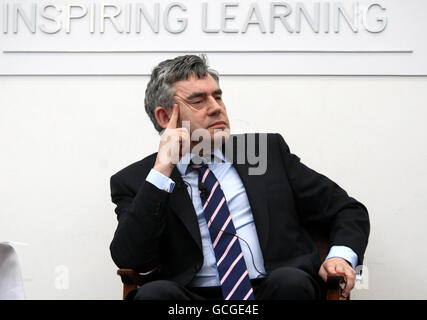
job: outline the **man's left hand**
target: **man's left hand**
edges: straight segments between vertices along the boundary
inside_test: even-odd
[[[342,258],[331,258],[324,261],[319,271],[319,276],[326,282],[328,274],[343,274],[346,278],[346,286],[342,293],[343,297],[346,298],[349,296],[350,292],[354,286],[356,277],[356,272],[346,260]]]

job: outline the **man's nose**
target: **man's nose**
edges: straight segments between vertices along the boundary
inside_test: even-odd
[[[222,109],[221,105],[218,102],[214,97],[209,97],[208,102],[208,114],[211,115],[220,113]]]

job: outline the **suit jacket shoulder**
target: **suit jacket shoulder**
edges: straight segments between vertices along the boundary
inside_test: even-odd
[[[120,170],[111,176],[111,182],[117,182],[124,185],[128,186],[130,190],[137,190],[141,184],[146,178],[150,171],[154,165],[156,159],[157,153],[154,153],[142,159],[131,164]]]

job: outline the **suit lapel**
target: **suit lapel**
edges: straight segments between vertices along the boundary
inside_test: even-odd
[[[169,205],[170,209],[179,217],[201,250],[202,250],[202,246],[201,237],[199,226],[196,213],[186,187],[179,171],[176,167],[172,170],[171,179],[175,181],[176,185],[171,195],[170,194]]]
[[[265,175],[249,175],[248,170],[250,166],[246,163],[242,164],[237,163],[236,157],[233,157],[232,163],[239,175],[245,188],[253,216],[262,251],[266,253],[268,242],[269,222],[267,196]],[[175,167],[172,172],[171,177],[176,183],[173,193],[170,195],[169,206],[181,220],[202,251],[202,246],[200,230],[193,204],[190,198],[186,187],[178,169]],[[235,144],[232,148],[237,152]]]

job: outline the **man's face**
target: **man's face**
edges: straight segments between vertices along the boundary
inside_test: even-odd
[[[222,92],[215,80],[209,74],[204,78],[199,79],[194,76],[189,77],[187,80],[182,80],[174,83],[173,86],[175,90],[174,100],[180,107],[180,125],[185,121],[190,121],[190,136],[197,129],[204,129],[210,136],[212,142],[221,135],[224,136],[229,134],[230,125],[224,104],[222,98]],[[192,146],[195,144],[192,141]]]

